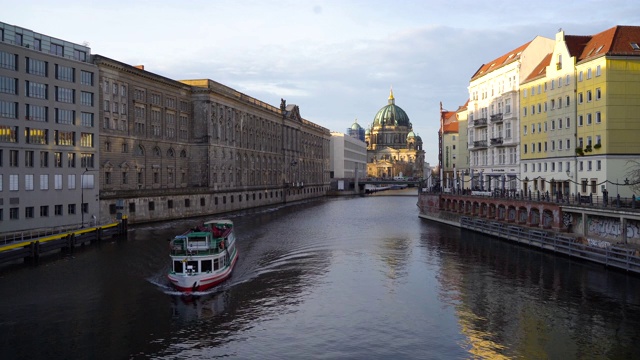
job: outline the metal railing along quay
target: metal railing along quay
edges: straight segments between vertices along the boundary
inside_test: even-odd
[[[77,229],[50,235],[35,237],[22,241],[18,241],[10,242],[0,245],[0,264],[17,260],[22,259],[26,261],[37,261],[41,255],[57,250],[63,250],[72,251],[75,246],[90,242],[98,242],[107,238],[112,238],[121,235],[126,235],[127,231],[127,220],[125,216],[121,221],[100,226]]]
[[[594,244],[586,243],[575,237],[562,235],[553,231],[547,231],[537,228],[532,228],[473,218],[462,216],[460,222],[461,227],[467,229],[498,237],[504,239],[581,259],[587,260],[634,273],[640,274],[640,251],[635,248],[618,246],[605,242],[599,242]]]
[[[525,194],[524,191],[506,190],[501,189],[484,191],[478,190],[446,189],[442,192],[435,190],[429,190],[425,191],[421,189],[421,192],[437,195],[437,194],[448,195],[459,195],[473,197],[488,197],[498,199],[510,199],[537,202],[554,203],[563,206],[578,206],[598,208],[634,210],[640,211],[640,196],[625,197],[615,196],[598,196],[591,194],[590,195],[553,193],[548,191],[544,192],[536,191],[531,191]]]

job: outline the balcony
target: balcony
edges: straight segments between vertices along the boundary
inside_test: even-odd
[[[490,140],[490,144],[493,145],[503,145],[503,137],[497,137],[495,138],[491,138]]]
[[[498,113],[490,116],[490,121],[493,122],[502,122],[503,120],[503,115],[502,113]]]
[[[480,140],[478,141],[474,141],[473,144],[473,148],[486,148],[487,146],[487,140]]]
[[[481,118],[473,121],[473,125],[476,127],[488,126],[487,125],[487,118]]]

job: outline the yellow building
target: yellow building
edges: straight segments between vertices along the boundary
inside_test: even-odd
[[[640,153],[640,122],[638,118],[640,111],[640,26],[615,26],[591,37],[584,47],[575,68],[577,76],[577,131],[576,162],[578,169],[575,180],[579,185],[578,191],[583,194],[599,194],[605,187],[611,195],[618,193],[622,196],[631,196],[631,189],[627,186],[618,186],[627,178],[631,160],[637,160]]]
[[[605,188],[610,195],[631,196],[633,191],[625,183],[633,164],[640,153],[640,123],[637,119],[640,107],[640,27],[630,26],[617,26],[591,36],[565,35],[562,30],[557,33],[554,48],[527,79],[522,82],[520,94],[521,112],[521,157],[520,172],[524,190],[556,193],[564,197],[573,194],[602,196]]]

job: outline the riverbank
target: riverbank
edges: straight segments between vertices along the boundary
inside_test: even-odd
[[[509,198],[503,199],[469,195],[451,195],[427,193],[420,193],[417,205],[419,209],[419,217],[497,237],[503,239],[573,257],[598,263],[640,275],[640,246],[637,241],[638,213],[627,210],[595,208],[591,207],[563,206],[557,203],[539,202]]]

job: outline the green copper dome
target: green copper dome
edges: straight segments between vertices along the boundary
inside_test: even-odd
[[[359,130],[363,128],[357,123],[357,122],[357,118],[351,127],[352,130]]]
[[[398,106],[395,105],[395,100],[391,91],[388,105],[380,109],[377,113],[374,118],[373,125],[374,127],[383,126],[399,126],[412,127],[408,116],[404,110]]]
[[[407,136],[407,139],[410,139],[415,137],[415,135],[413,131],[410,131]]]

